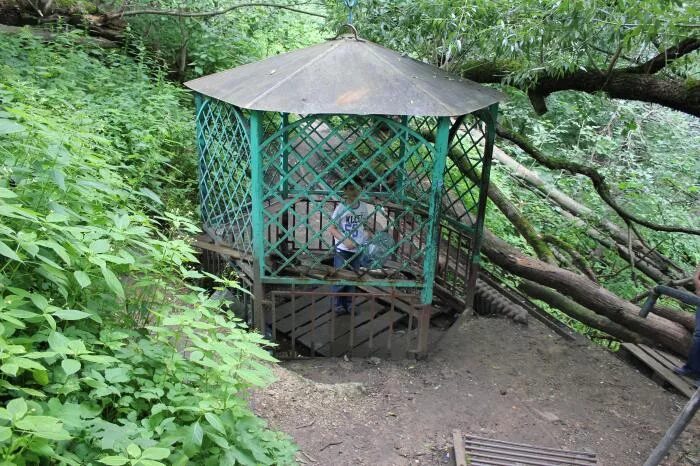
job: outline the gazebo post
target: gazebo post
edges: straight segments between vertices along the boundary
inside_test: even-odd
[[[264,248],[264,233],[265,235],[263,212],[263,170],[262,155],[260,147],[262,134],[262,114],[259,110],[251,111],[250,124],[251,179],[252,223],[253,265],[253,279],[254,317],[253,324],[255,328],[264,333],[265,327],[263,307],[264,291],[262,280],[264,273],[264,263],[265,259]]]
[[[437,260],[441,203],[444,181],[444,174],[448,149],[450,122],[450,117],[439,117],[435,140],[435,155],[433,163],[431,178],[431,193],[429,203],[429,217],[427,241],[423,267],[424,274],[423,287],[421,293],[421,304],[428,305],[432,303]]]
[[[498,110],[498,103],[490,105],[487,109],[476,112],[477,116],[485,122],[486,126],[486,136],[479,189],[479,194],[476,223],[475,227],[473,243],[470,251],[468,267],[468,282],[466,288],[466,302],[469,307],[473,305],[477,277],[480,269],[480,252],[483,241],[484,231],[483,233],[485,218],[488,192],[490,180],[490,171],[492,163],[493,148],[495,140],[496,126]]]

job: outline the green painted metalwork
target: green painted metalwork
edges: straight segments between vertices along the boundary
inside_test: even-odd
[[[423,266],[426,286],[423,287],[421,295],[421,303],[428,304],[432,303],[432,297],[433,285],[435,278],[435,270],[437,261],[438,230],[440,219],[441,203],[441,199],[443,195],[444,179],[444,174],[448,150],[450,122],[448,117],[441,117],[438,121],[437,132],[435,136],[435,149],[432,167],[430,203],[429,208],[429,214],[430,224]]]
[[[252,239],[251,222],[252,204],[251,193],[249,123],[246,117],[238,108],[207,97],[199,96],[197,100],[196,137],[199,155],[199,179],[200,207],[204,230],[219,241],[224,243],[237,250],[244,256],[252,256]]]
[[[372,228],[390,233],[397,241],[379,261],[392,263],[392,280],[380,279],[367,272],[356,280],[346,279],[345,283],[423,287],[423,259],[431,228],[437,222],[436,218],[421,213],[413,207],[429,206],[432,165],[434,146],[418,133],[397,119],[375,116],[314,115],[297,119],[284,128],[266,136],[262,144],[264,162],[265,224],[273,229],[265,238],[265,254],[268,259],[263,276],[265,282],[274,277],[278,283],[297,283],[300,271],[322,271],[334,247],[329,230],[332,210],[342,198],[342,191],[347,184],[354,184],[361,193],[361,200],[368,204]],[[279,163],[281,153],[288,152],[289,170],[285,170]],[[404,179],[404,195],[395,189],[398,178]],[[284,214],[290,218],[287,224],[283,219]]]
[[[251,154],[252,158],[251,162],[252,202],[253,207],[252,216],[253,252],[254,267],[259,271],[260,277],[264,276],[264,268],[265,258],[264,241],[265,227],[262,208],[264,195],[263,190],[263,156],[260,142],[262,137],[262,115],[260,111],[251,111],[251,128],[250,132]]]
[[[258,307],[267,286],[340,284],[370,285],[382,288],[414,289],[425,305],[432,301],[436,266],[439,260],[441,243],[454,241],[454,236],[440,237],[441,225],[448,225],[462,233],[461,246],[466,237],[471,251],[469,264],[477,264],[482,236],[490,162],[495,130],[496,104],[486,110],[454,119],[449,117],[328,115],[304,115],[244,110],[212,98],[197,95],[196,131],[199,157],[201,209],[204,229],[219,242],[241,253],[234,261],[235,268],[254,283],[253,289]],[[358,186],[361,200],[369,206],[370,226],[389,235],[394,243],[377,262],[383,264],[355,274],[334,272],[331,261],[334,245],[329,230],[333,209],[342,199],[343,188],[349,184]],[[256,327],[262,325],[262,308],[256,310]],[[471,282],[479,268],[470,265]],[[470,169],[466,175],[458,169],[458,163]]]

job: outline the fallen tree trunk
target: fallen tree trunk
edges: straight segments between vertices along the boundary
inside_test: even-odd
[[[556,290],[572,299],[579,304],[642,336],[658,343],[678,354],[687,354],[691,341],[690,332],[680,324],[652,314],[646,319],[638,317],[639,307],[622,299],[584,276],[528,256],[499,238],[489,231],[485,229],[482,251],[489,260],[505,270],[518,276]]]
[[[672,321],[678,323],[690,331],[694,331],[695,325],[695,317],[693,314],[670,308],[656,305],[651,310],[652,313]]]
[[[542,301],[584,324],[602,331],[622,341],[636,343],[644,343],[648,344],[652,341],[636,333],[631,331],[625,327],[614,322],[608,318],[597,314],[591,311],[551,289],[537,284],[528,280],[524,280],[518,288],[529,296]]]

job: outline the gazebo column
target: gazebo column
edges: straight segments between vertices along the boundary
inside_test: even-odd
[[[420,303],[427,305],[432,303],[437,261],[439,234],[441,203],[444,181],[444,174],[448,149],[450,122],[450,117],[439,117],[435,140],[435,154],[431,177],[431,190],[429,204],[428,238],[425,251],[423,269],[424,277]]]
[[[255,110],[251,111],[250,124],[251,179],[251,192],[252,210],[251,214],[253,253],[253,288],[254,301],[253,305],[254,317],[253,326],[264,334],[265,328],[263,304],[264,294],[263,281],[265,260],[264,245],[264,236],[265,232],[263,206],[263,165],[261,149],[262,127],[262,112]]]
[[[486,124],[486,134],[479,189],[479,195],[475,228],[472,245],[471,246],[468,267],[468,282],[466,288],[466,302],[469,306],[473,305],[475,291],[481,260],[480,252],[483,241],[484,233],[484,226],[492,160],[493,148],[495,140],[498,109],[498,102],[491,105],[486,109],[474,113]]]

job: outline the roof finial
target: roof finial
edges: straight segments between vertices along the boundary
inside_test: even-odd
[[[348,24],[352,25],[353,21],[353,8],[357,5],[358,1],[359,0],[343,0],[344,3],[348,9]]]

